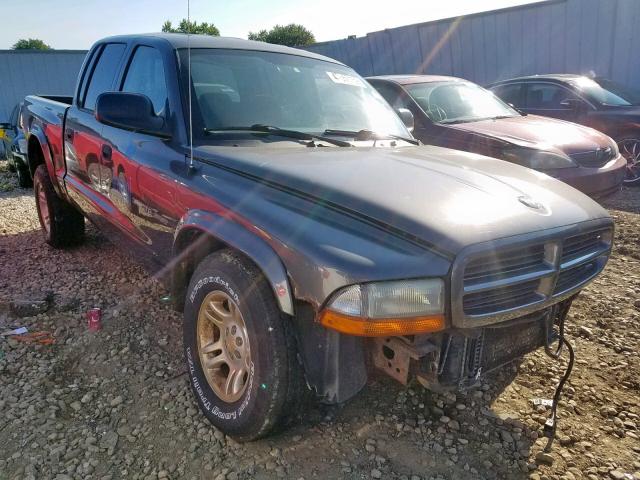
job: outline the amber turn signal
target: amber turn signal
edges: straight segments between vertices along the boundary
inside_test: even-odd
[[[350,335],[372,337],[409,335],[433,332],[439,331],[445,329],[445,320],[443,315],[435,315],[415,317],[400,318],[370,319],[342,314],[327,309],[322,311],[319,318],[320,323],[326,327]]]

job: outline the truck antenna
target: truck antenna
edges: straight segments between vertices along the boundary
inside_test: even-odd
[[[192,91],[191,68],[191,38],[190,40],[191,33],[190,10],[190,0],[187,0],[187,40],[188,62],[188,82],[187,80],[188,91],[189,124],[189,150],[190,148],[189,167],[190,170],[194,168],[193,145],[193,137],[192,114]]]

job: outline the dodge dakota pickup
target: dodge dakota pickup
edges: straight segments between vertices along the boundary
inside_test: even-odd
[[[555,345],[573,297],[603,269],[611,250],[614,223],[605,210],[574,188],[534,170],[495,159],[439,147],[417,145],[408,130],[411,114],[400,117],[356,72],[334,60],[301,50],[236,39],[166,34],[111,37],[97,42],[87,54],[73,98],[27,96],[23,121],[38,213],[45,239],[52,247],[66,247],[82,240],[86,218],[167,284],[176,307],[184,312],[184,355],[190,383],[203,414],[218,428],[241,441],[261,437],[290,420],[310,392],[325,403],[342,403],[356,395],[375,371],[383,371],[403,384],[416,380],[431,389],[470,388],[484,375],[538,348]]]

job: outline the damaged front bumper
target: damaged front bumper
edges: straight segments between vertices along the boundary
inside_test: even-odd
[[[551,331],[547,327],[547,319],[549,315],[555,315],[551,322],[557,324],[561,320],[560,316],[566,315],[571,298],[558,304],[559,308],[553,307],[505,322],[474,329],[453,329],[435,335],[407,337],[391,337],[370,340],[369,351],[374,366],[405,385],[414,377],[425,387],[435,391],[470,388],[477,384],[484,375],[505,365],[545,345],[553,340]]]

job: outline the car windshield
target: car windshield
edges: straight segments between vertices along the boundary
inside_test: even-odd
[[[405,85],[406,89],[414,100],[418,103],[425,113],[435,123],[458,123],[497,118],[511,117],[520,115],[517,111],[502,101],[491,92],[471,83],[465,82],[432,82],[428,83]]]
[[[572,81],[573,86],[591,100],[599,104],[607,106],[625,106],[640,105],[640,92],[623,86],[607,79],[593,79],[581,77]]]
[[[201,136],[206,132],[230,130],[257,125],[266,125],[276,128],[316,134],[321,134],[328,130],[358,132],[365,129],[381,134],[410,137],[409,132],[394,111],[372,87],[350,68],[331,62],[301,56],[271,52],[217,49],[191,49],[191,74],[193,93],[194,134]],[[180,50],[181,60],[186,73],[187,51]],[[234,135],[240,134],[235,130]]]

